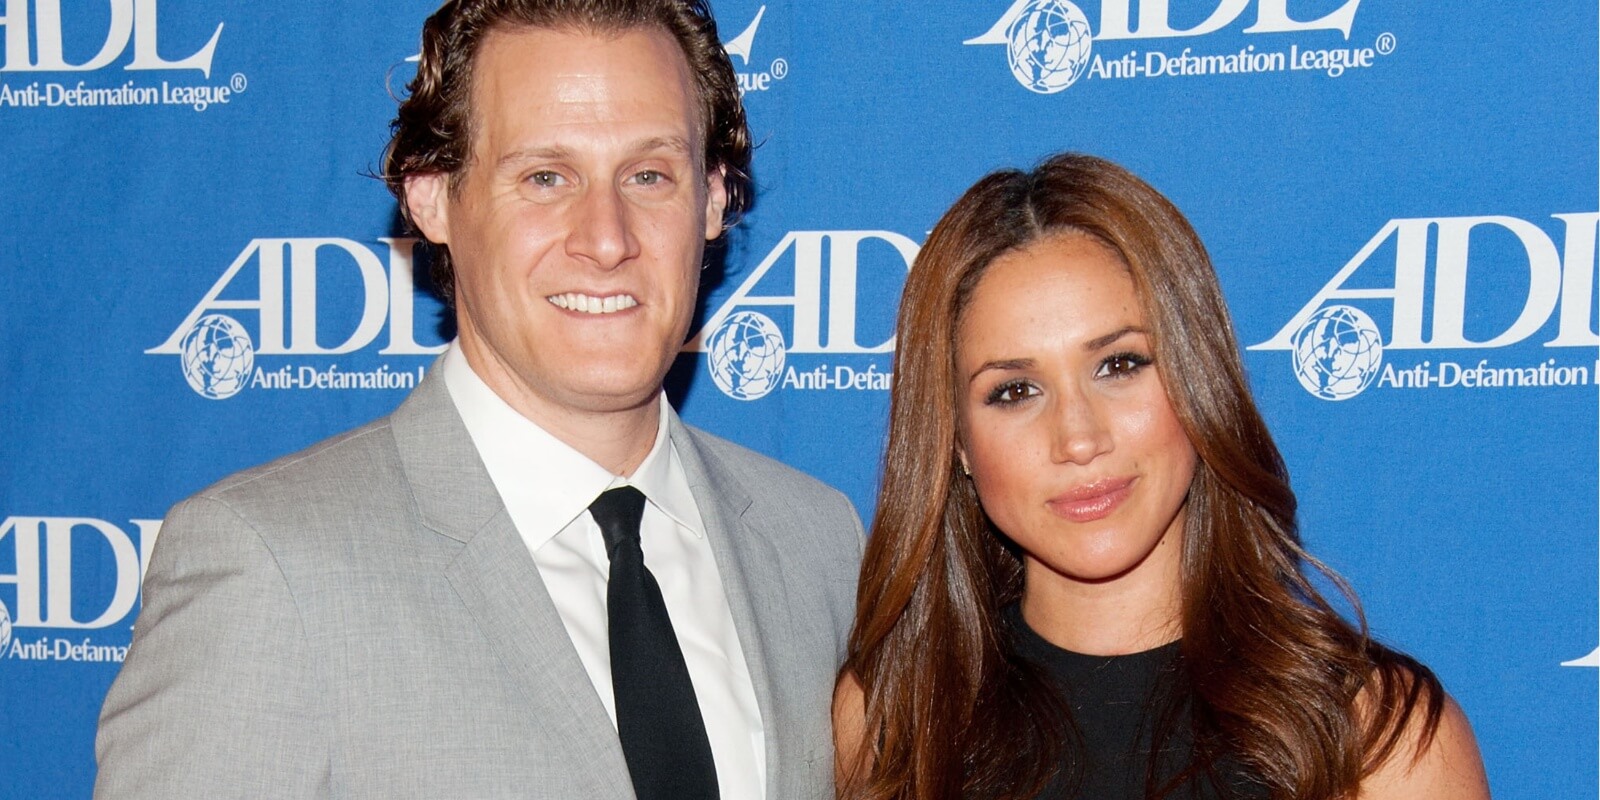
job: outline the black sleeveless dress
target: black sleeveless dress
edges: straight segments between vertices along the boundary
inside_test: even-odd
[[[1092,656],[1061,649],[1042,638],[1024,623],[1018,605],[1004,611],[1019,653],[1042,669],[1055,685],[1071,710],[1076,736],[1069,741],[1070,755],[1063,770],[1038,796],[1038,800],[1146,800],[1152,765],[1157,787],[1183,772],[1192,760],[1193,741],[1188,724],[1189,704],[1172,689],[1179,656],[1178,641],[1148,651],[1122,656]],[[1267,790],[1225,759],[1166,795],[1167,800],[1269,800]],[[1164,723],[1171,728],[1161,752],[1155,752],[1154,740]]]

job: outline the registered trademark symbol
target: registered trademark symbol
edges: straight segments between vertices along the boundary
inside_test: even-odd
[[[789,70],[789,66],[784,58],[775,58],[771,64],[770,69],[770,73],[774,79],[781,80],[785,78]]]
[[[234,93],[240,93],[245,92],[248,87],[248,81],[245,75],[241,73],[234,73],[230,80],[230,87]]]
[[[1386,32],[1378,36],[1376,42],[1376,49],[1379,54],[1386,55],[1391,54],[1396,49],[1397,41],[1395,36],[1392,33]]]

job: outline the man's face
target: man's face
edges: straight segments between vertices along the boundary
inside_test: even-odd
[[[667,33],[656,30],[598,33],[527,28],[496,31],[485,40],[475,61],[471,155],[457,190],[449,192],[445,175],[423,175],[407,181],[408,205],[427,238],[448,245],[456,268],[456,311],[461,344],[476,371],[510,404],[531,417],[624,410],[650,404],[682,343],[693,311],[704,242],[719,235],[726,194],[720,173],[706,174],[693,78],[682,52]]]

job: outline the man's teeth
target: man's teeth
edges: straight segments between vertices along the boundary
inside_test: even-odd
[[[606,314],[624,310],[638,305],[638,301],[626,293],[601,298],[578,293],[566,293],[547,297],[548,301],[563,309],[592,314]]]

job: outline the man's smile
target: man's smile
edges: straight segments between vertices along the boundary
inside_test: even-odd
[[[602,297],[573,292],[548,296],[546,300],[562,309],[591,314],[609,314],[635,307],[640,303],[630,294],[619,294]]]

